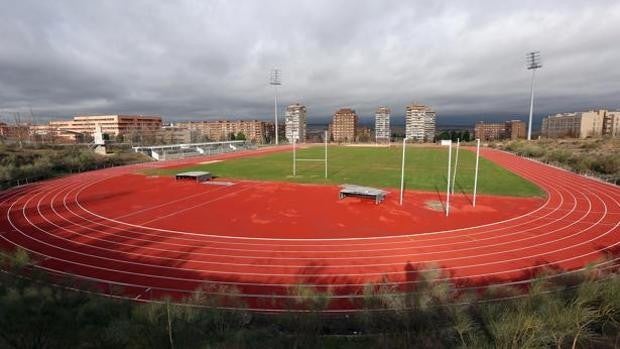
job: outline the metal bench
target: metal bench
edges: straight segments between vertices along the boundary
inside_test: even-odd
[[[371,198],[375,200],[375,204],[381,203],[384,199],[388,192],[380,189],[369,187],[348,184],[340,185],[339,199],[343,199],[346,197],[351,196],[365,198]]]
[[[212,179],[212,176],[210,172],[200,171],[191,171],[187,172],[177,173],[175,177],[177,181],[178,180],[194,180],[198,182],[208,181]]]

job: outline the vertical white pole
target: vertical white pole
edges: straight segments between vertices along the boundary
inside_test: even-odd
[[[327,160],[328,162],[327,153],[327,139],[328,133],[329,132],[325,131],[324,146],[324,152],[325,160],[324,158],[325,166],[325,173],[324,175],[326,179],[327,177]]]
[[[455,182],[457,170],[459,154],[460,144],[460,140],[461,139],[457,138],[457,144],[456,149],[455,162],[453,174],[452,185],[451,194],[454,194],[455,188]]]
[[[447,180],[446,201],[446,216],[450,215],[449,214],[450,194],[450,187],[451,167],[451,153],[452,143],[450,140],[449,148],[448,165]]]
[[[475,168],[474,188],[473,195],[473,205],[475,208],[476,204],[477,187],[478,177],[479,160],[480,144],[480,139],[477,139],[476,161]]]
[[[293,135],[293,176],[296,176],[296,139]]]
[[[278,114],[277,95],[277,87],[273,87],[275,88],[274,101],[274,108],[275,128],[275,144],[277,145],[279,144],[278,127]]]
[[[536,69],[532,69],[531,90],[530,104],[529,119],[528,124],[527,141],[531,140],[532,120],[533,116],[534,96],[534,91],[535,73]]]
[[[404,179],[405,159],[406,140],[406,136],[403,140],[402,158],[401,173],[401,177],[400,196],[400,204],[402,207],[403,203],[404,183]]]

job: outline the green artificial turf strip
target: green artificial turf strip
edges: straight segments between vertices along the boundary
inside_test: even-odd
[[[328,146],[328,179],[324,178],[324,162],[297,162],[297,176],[292,177],[292,152],[283,152],[257,156],[225,160],[221,162],[192,165],[185,168],[147,170],[149,175],[171,175],[185,171],[210,171],[214,176],[225,178],[296,182],[302,183],[337,184],[345,183],[387,188],[400,188],[402,147],[362,147]],[[446,188],[447,162],[447,148],[428,148],[409,146],[406,153],[405,188],[409,190],[417,190],[445,192]],[[533,196],[543,196],[544,192],[534,184],[483,158],[480,158],[478,193],[487,194],[528,197]],[[455,192],[471,193],[473,189],[475,161],[475,153],[461,148],[459,155]],[[322,159],[324,155],[323,147],[316,146],[297,150],[297,157]],[[451,160],[455,163],[455,152]]]

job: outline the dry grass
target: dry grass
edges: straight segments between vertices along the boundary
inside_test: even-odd
[[[528,142],[522,140],[501,142],[493,144],[490,146],[513,152],[519,155],[535,158],[541,161],[565,168],[578,173],[596,176],[602,179],[616,184],[620,183],[620,138],[605,138],[601,139],[545,139]]]

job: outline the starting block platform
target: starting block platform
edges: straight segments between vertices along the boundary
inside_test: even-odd
[[[364,198],[371,198],[375,200],[375,204],[381,203],[384,199],[388,192],[377,188],[361,186],[357,185],[345,184],[340,186],[339,199],[343,199],[348,196],[352,196]]]
[[[200,171],[191,171],[187,172],[177,173],[175,177],[177,181],[178,180],[193,180],[198,182],[202,182],[211,180],[213,176],[212,176],[210,172]]]

